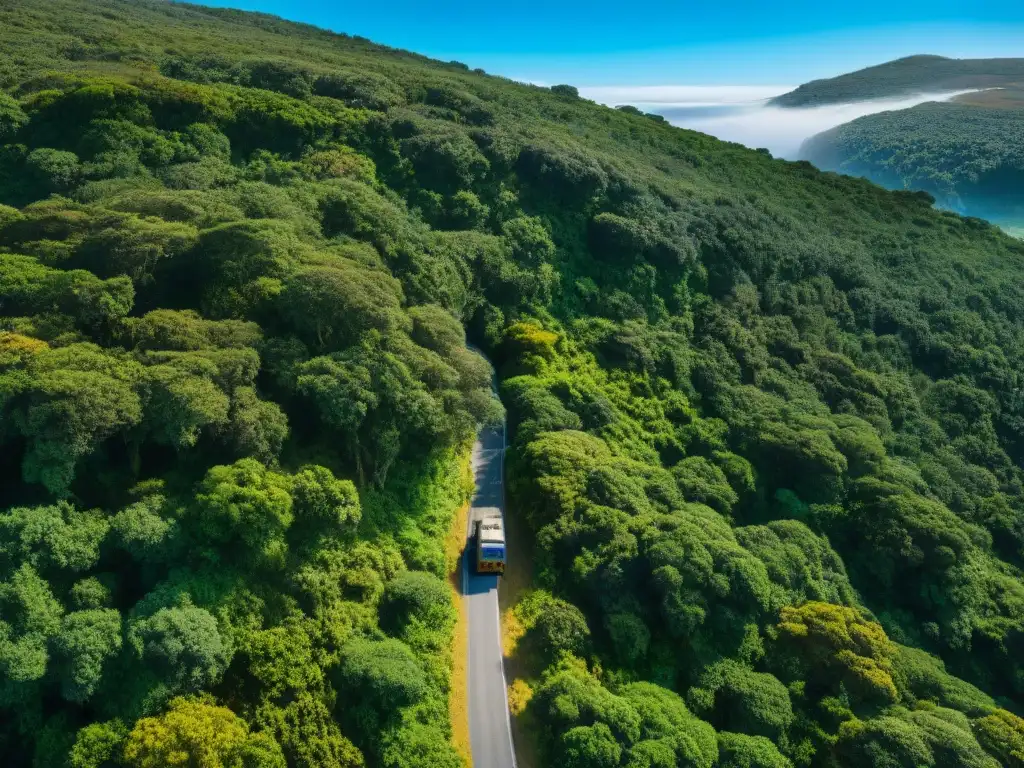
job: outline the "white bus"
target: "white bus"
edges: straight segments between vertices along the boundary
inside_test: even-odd
[[[479,512],[474,524],[475,569],[477,573],[494,573],[503,574],[505,569],[506,557],[505,535],[502,515],[500,510],[496,508],[485,508]]]

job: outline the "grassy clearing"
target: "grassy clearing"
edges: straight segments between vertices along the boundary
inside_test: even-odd
[[[454,516],[446,539],[445,550],[449,581],[457,611],[457,619],[453,633],[451,648],[452,664],[449,703],[453,745],[465,760],[468,766],[472,766],[472,760],[468,713],[468,619],[462,591],[462,556],[466,543],[466,534],[470,503],[466,501]],[[471,487],[472,477],[468,453],[462,463],[461,472],[467,487]]]
[[[518,651],[518,645],[525,632],[525,628],[516,613],[516,608],[532,586],[532,540],[524,521],[515,514],[514,508],[506,508],[506,533],[509,556],[505,573],[499,584],[499,606],[501,613],[501,638],[508,692],[508,697],[517,762],[520,768],[535,768],[542,765],[536,739],[539,729],[526,706],[533,694],[531,682],[539,676],[543,664]]]

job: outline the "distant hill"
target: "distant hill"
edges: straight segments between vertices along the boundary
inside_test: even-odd
[[[1024,82],[1024,58],[980,59],[953,59],[931,55],[916,55],[870,67],[836,77],[811,81],[773,99],[768,103],[782,107],[802,107],[885,98],[892,98],[913,93],[932,93],[977,88],[987,88]]]
[[[989,100],[930,102],[909,109],[884,112],[866,116],[814,136],[802,145],[799,156],[821,168],[864,177],[889,188],[922,190],[931,193],[942,207],[1004,223],[1024,222],[1024,92],[1013,89],[999,90],[1000,101]]]

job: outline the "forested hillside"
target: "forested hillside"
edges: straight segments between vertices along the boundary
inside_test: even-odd
[[[41,768],[461,766],[448,719],[453,622],[442,537],[466,493],[460,469],[476,425],[501,417],[486,362],[464,346],[468,337],[496,361],[511,432],[509,513],[524,520],[533,540],[536,587],[516,609],[533,672],[516,684],[523,718],[534,723],[544,766],[588,767],[1024,766],[1024,396],[1024,245],[985,223],[934,210],[926,194],[896,193],[579,99],[573,87],[535,88],[264,16],[139,0],[22,0],[0,3],[0,557],[0,763]]]
[[[956,211],[1012,225],[1024,225],[1024,91],[988,91],[999,100],[986,99],[978,103],[930,102],[905,110],[885,112],[863,117],[812,137],[801,146],[800,155],[822,169],[863,176],[890,188],[923,190],[933,195],[941,205]]]
[[[917,55],[899,59],[835,77],[811,81],[792,91],[771,99],[770,104],[783,107],[811,107],[819,105],[898,97],[918,93],[934,93],[983,88],[1000,87],[1024,82],[1024,58],[988,59],[952,59],[931,55]]]

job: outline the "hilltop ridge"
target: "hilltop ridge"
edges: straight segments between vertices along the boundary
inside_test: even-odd
[[[922,54],[906,57],[834,77],[810,81],[789,92],[773,98],[769,103],[775,106],[795,108],[878,99],[889,99],[914,94],[947,92],[978,88],[988,88],[1024,82],[1024,58],[978,59],[953,59],[940,56]]]
[[[930,102],[907,109],[866,116],[811,137],[802,146],[798,155],[820,168],[865,177],[888,188],[921,190],[933,195],[941,206],[1018,228],[1024,223],[1024,103],[1003,91],[995,104],[985,100]]]

